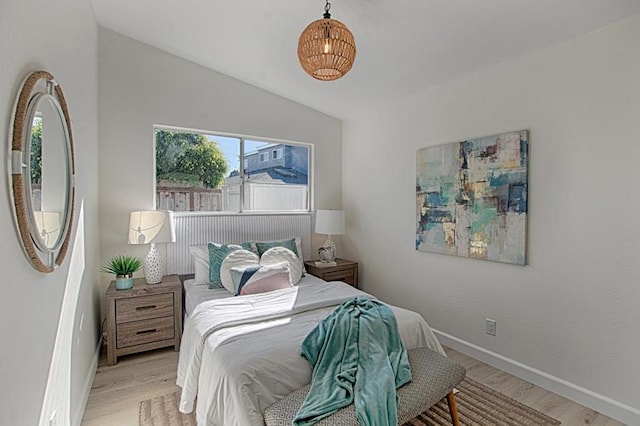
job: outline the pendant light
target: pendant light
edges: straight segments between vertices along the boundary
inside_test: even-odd
[[[328,0],[325,5],[323,18],[310,23],[304,30],[300,36],[298,46],[298,58],[303,69],[314,78],[323,81],[335,80],[346,74],[351,68],[355,60],[356,48],[354,37],[348,28],[338,20],[332,19],[329,12],[331,5]]]

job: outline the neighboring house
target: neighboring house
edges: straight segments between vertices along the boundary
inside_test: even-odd
[[[288,169],[293,169],[305,176],[308,174],[308,148],[301,146],[277,144],[269,144],[246,154],[244,160],[244,169],[245,175],[267,169],[272,169],[278,167]]]
[[[244,158],[244,200],[245,210],[304,210],[308,208],[308,165],[309,161],[308,148],[300,146],[279,144],[269,144],[246,154]],[[223,186],[223,210],[230,211],[239,211],[240,199],[240,176],[238,171],[233,171],[226,180]]]

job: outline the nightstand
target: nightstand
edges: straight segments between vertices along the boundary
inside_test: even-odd
[[[134,284],[132,288],[127,290],[115,290],[115,281],[111,282],[106,293],[107,349],[108,365],[115,365],[119,356],[170,346],[174,346],[175,350],[179,351],[182,329],[182,285],[177,275],[169,275],[163,277],[162,283],[147,285],[144,278],[134,279]]]
[[[343,281],[357,288],[358,286],[358,263],[340,258],[336,258],[335,261],[337,264],[336,266],[322,267],[317,267],[314,261],[305,261],[304,263],[307,272],[326,281]]]

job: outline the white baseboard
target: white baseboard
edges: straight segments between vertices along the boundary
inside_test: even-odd
[[[102,336],[100,336],[96,350],[89,369],[87,372],[81,396],[81,403],[77,405],[72,416],[72,425],[81,425],[90,394],[91,389],[95,376],[102,348]]]
[[[628,425],[640,425],[640,410],[557,377],[471,343],[434,329],[433,331],[437,336],[441,344],[513,375],[552,392]]]

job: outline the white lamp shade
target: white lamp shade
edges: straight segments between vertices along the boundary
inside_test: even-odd
[[[152,210],[146,211],[137,211],[131,212],[130,217],[128,239],[129,244],[145,244],[158,243],[175,242],[175,230],[173,222],[173,215],[172,211]]]
[[[316,212],[315,233],[329,235],[340,235],[345,233],[345,218],[344,211],[340,210],[317,210]]]

